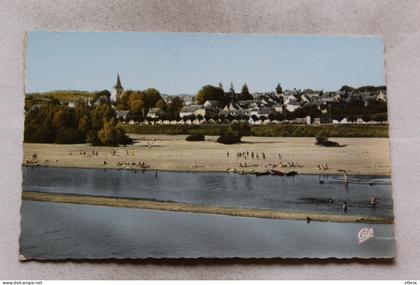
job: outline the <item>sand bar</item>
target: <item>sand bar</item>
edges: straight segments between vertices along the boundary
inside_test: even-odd
[[[207,136],[205,142],[191,142],[185,141],[185,135],[129,135],[135,139],[136,144],[126,147],[94,147],[82,144],[68,145],[24,143],[24,164],[35,165],[31,163],[32,154],[36,152],[38,156],[36,165],[62,167],[105,168],[139,168],[133,165],[143,161],[151,169],[179,171],[201,171],[205,172],[218,171],[225,171],[235,169],[239,172],[263,171],[273,169],[285,172],[294,170],[301,174],[338,174],[340,169],[345,169],[353,175],[390,175],[391,171],[389,156],[389,138],[330,138],[344,146],[337,148],[316,146],[314,138],[298,137],[244,137],[241,144],[225,145],[215,142],[216,137]],[[321,171],[316,168],[320,164],[327,164],[330,169]],[[243,157],[237,158],[237,152],[248,152],[247,160]],[[298,167],[285,167],[289,162],[299,165]],[[254,160],[250,157],[254,151]],[[262,151],[265,155],[265,159],[262,158]],[[116,154],[111,154],[114,149]],[[125,165],[121,165],[124,161]]]
[[[47,193],[24,191],[22,194],[22,199],[26,200],[50,202],[61,203],[79,204],[116,207],[137,208],[155,210],[183,212],[212,214],[259,218],[297,220],[307,220],[308,216],[313,221],[351,223],[393,224],[393,218],[367,216],[349,215],[320,214],[316,213],[292,212],[245,208],[232,208],[213,206],[196,205],[172,202],[166,202],[127,198],[102,197],[94,196],[67,194]]]

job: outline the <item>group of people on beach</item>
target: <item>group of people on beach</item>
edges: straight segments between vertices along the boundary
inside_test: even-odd
[[[324,164],[318,164],[317,167],[318,170],[329,170],[330,168],[328,164],[326,163]]]
[[[118,161],[116,164],[118,167],[127,167],[134,166],[142,168],[146,168],[148,167],[145,162],[138,161],[137,163],[135,162]]]
[[[80,150],[79,153],[79,155],[89,155],[89,151],[87,152],[84,150]],[[98,151],[92,150],[91,153],[92,156],[99,156],[99,155]],[[72,153],[70,150],[69,155],[72,155]]]
[[[140,162],[142,161],[136,162],[119,161],[115,164],[119,167],[123,166],[124,167],[133,166],[137,166],[143,168],[147,167],[146,166],[145,162]],[[90,156],[88,157],[95,156],[99,156],[99,152],[96,150],[90,150],[92,151],[86,150],[79,150],[79,155],[84,156]],[[126,148],[124,149],[126,157],[127,156],[134,156],[135,154],[135,150],[133,149]],[[113,149],[111,149],[111,156],[117,156],[117,150]],[[107,160],[104,160],[102,163],[104,166],[109,164]],[[70,150],[69,155],[73,155],[72,150],[71,152]]]
[[[248,151],[244,151],[236,152],[236,158],[240,160],[242,159],[246,161],[239,161],[237,165],[241,168],[246,167],[244,168],[251,167],[256,167],[261,166],[258,164],[254,162],[260,160],[266,161],[264,160],[268,160],[268,156],[264,151],[260,152],[252,151],[246,150]],[[278,166],[285,168],[291,168],[302,167],[304,166],[298,163],[299,162],[288,161],[283,163],[282,161],[282,157],[281,153],[278,153],[278,155],[279,163],[270,163],[262,166],[272,168],[274,168]],[[226,157],[228,160],[231,155],[231,154],[228,150],[226,153]]]
[[[31,159],[27,159],[26,162],[28,164],[37,164],[38,162],[38,154],[37,152],[33,152],[31,157],[33,158]]]
[[[125,148],[125,152],[126,156],[134,156],[135,154],[135,153],[134,149],[131,149]],[[117,154],[117,151],[114,149],[111,150],[111,155],[114,156],[118,155]]]
[[[254,159],[258,160],[260,159],[265,160],[266,158],[266,156],[264,152],[258,153],[259,152],[249,151],[243,151],[241,152],[237,152],[236,155],[237,158],[244,158],[246,161],[249,157],[252,159],[256,158]],[[229,152],[227,152],[227,158],[229,158]],[[280,157],[280,154],[279,155]]]

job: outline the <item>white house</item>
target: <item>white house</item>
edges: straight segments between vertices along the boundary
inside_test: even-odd
[[[291,112],[295,112],[294,111],[301,108],[301,105],[299,103],[295,102],[291,102],[287,104],[285,104],[286,106],[287,111]]]
[[[123,118],[121,119],[125,120],[129,112],[129,110],[116,110],[115,113],[116,113],[116,117],[119,118]]]
[[[376,97],[376,101],[381,102],[387,102],[387,99],[386,94],[381,91],[380,91],[378,95]]]
[[[160,108],[150,108],[148,113],[147,116],[151,118],[158,118],[158,113],[160,110]]]
[[[204,107],[204,105],[188,105],[190,106],[185,106],[181,109],[180,113],[180,117],[182,118],[188,116],[194,115],[196,116],[200,115],[204,117],[206,115],[206,111]]]
[[[214,100],[207,100],[204,104],[204,108],[208,110],[215,111],[217,111],[219,109],[219,105],[218,101]]]

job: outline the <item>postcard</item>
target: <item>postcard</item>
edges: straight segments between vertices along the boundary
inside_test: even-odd
[[[21,260],[169,258],[391,258],[395,256],[395,242],[387,109],[388,100],[385,80],[383,39],[378,37],[346,37],[184,33],[50,32],[39,31],[27,33],[24,121],[20,252]]]

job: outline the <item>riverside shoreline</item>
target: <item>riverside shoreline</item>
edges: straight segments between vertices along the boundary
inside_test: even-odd
[[[24,153],[23,164],[29,166],[73,167],[82,168],[127,169],[142,169],[137,166],[139,162],[144,162],[150,170],[208,172],[219,172],[234,171],[241,173],[264,172],[272,169],[283,172],[296,171],[300,174],[343,174],[338,170],[345,169],[351,175],[370,175],[375,176],[382,175],[389,176],[391,172],[388,138],[331,138],[345,147],[321,147],[314,144],[315,139],[307,137],[244,137],[241,144],[227,145],[215,143],[216,137],[206,136],[206,141],[200,142],[191,142],[185,141],[185,135],[130,135],[135,141],[134,145],[123,147],[94,147],[82,144],[70,145],[24,143]],[[329,169],[320,171],[316,166],[327,163]],[[247,159],[236,155],[240,152],[249,152]],[[31,163],[33,153],[37,153],[37,163]],[[259,154],[259,159],[250,159],[252,152]],[[300,166],[293,167],[281,166],[292,162]],[[264,151],[265,159],[260,158]],[[127,164],[121,166],[122,161]]]
[[[59,203],[80,204],[96,206],[135,208],[154,210],[182,212],[211,214],[271,219],[300,220],[305,220],[309,217],[311,221],[333,222],[344,223],[357,223],[380,224],[393,224],[393,218],[352,215],[340,215],[315,213],[295,212],[278,211],[258,209],[209,206],[197,205],[173,202],[159,201],[141,199],[106,197],[68,194],[48,193],[26,191],[22,191],[22,199],[26,200],[48,202]]]

